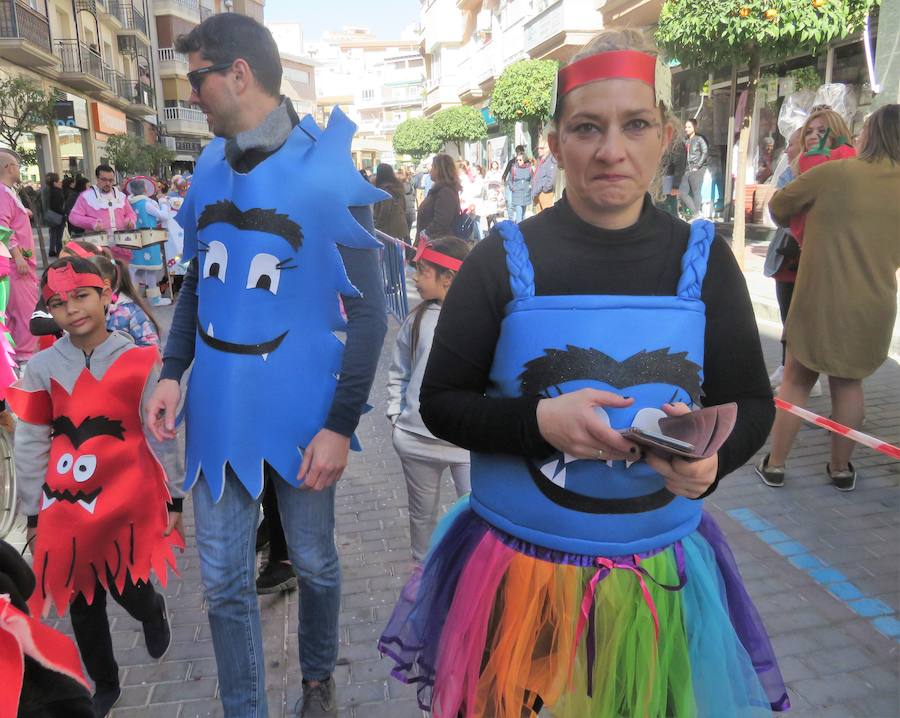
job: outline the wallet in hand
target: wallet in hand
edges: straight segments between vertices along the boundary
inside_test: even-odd
[[[701,459],[708,458],[715,454],[729,436],[735,425],[737,413],[737,405],[732,403],[708,407],[679,416],[662,418],[659,422],[660,433],[649,431],[634,427],[630,427],[621,432],[623,437],[635,443],[648,448],[659,454],[675,455],[691,459]]]

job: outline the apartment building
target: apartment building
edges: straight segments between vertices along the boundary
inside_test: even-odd
[[[126,133],[141,136],[153,143],[157,138],[157,99],[154,79],[153,32],[146,0],[0,0],[0,71],[3,75],[27,77],[58,97],[55,125],[38,129],[27,143],[38,151],[38,166],[25,168],[26,178],[34,180],[45,171],[89,172],[95,164],[105,159],[105,144],[110,135]]]
[[[421,116],[424,87],[424,61],[419,52],[419,37],[411,31],[399,39],[379,39],[367,28],[348,27],[338,32],[326,33],[320,42],[307,44],[307,52],[316,64],[317,120],[322,125],[326,124],[332,108],[337,104],[359,126],[352,147],[355,163],[361,168],[372,168],[379,162],[393,163],[392,136],[398,124],[408,118]]]
[[[464,104],[473,106],[480,110],[488,126],[489,138],[486,143],[470,145],[466,153],[469,159],[484,163],[494,159],[505,160],[511,145],[527,141],[524,128],[518,127],[509,138],[489,112],[490,96],[496,81],[505,67],[521,59],[553,59],[565,62],[604,25],[600,9],[604,0],[421,0],[421,53],[426,64],[424,115],[430,116],[447,107]]]
[[[211,15],[221,12],[235,12],[247,15],[261,22],[263,18],[264,1],[247,0],[157,0],[152,0],[156,32],[158,40],[157,53],[161,91],[159,113],[164,143],[177,154],[173,168],[177,171],[190,172],[203,147],[212,138],[204,113],[190,103],[191,89],[187,77],[188,66],[186,56],[173,49],[178,36],[188,33],[194,27]]]

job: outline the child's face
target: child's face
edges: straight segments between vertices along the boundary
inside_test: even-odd
[[[423,300],[437,300],[442,301],[446,295],[451,279],[448,273],[438,273],[434,266],[427,262],[421,261],[416,263],[416,270],[413,276],[413,280],[419,293]]]
[[[65,301],[57,294],[48,301],[48,310],[59,327],[70,334],[74,338],[88,337],[106,328],[105,310],[110,300],[110,291],[107,286],[101,291],[94,287],[82,287],[69,292]]]

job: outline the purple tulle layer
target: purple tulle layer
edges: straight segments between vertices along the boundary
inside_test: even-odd
[[[590,565],[590,557],[563,553],[529,545],[496,531],[470,510],[465,510],[457,516],[438,545],[429,556],[424,569],[413,574],[403,590],[390,619],[379,641],[379,649],[397,664],[391,674],[401,682],[416,685],[419,703],[423,710],[430,710],[441,635],[462,572],[475,548],[488,531],[494,531],[498,538],[509,546],[538,560],[582,566]],[[722,531],[711,516],[704,514],[697,531],[710,545],[716,558],[717,567],[725,587],[728,612],[736,634],[748,654],[773,710],[786,711],[790,706],[780,669],[762,620],[744,586],[735,559]]]

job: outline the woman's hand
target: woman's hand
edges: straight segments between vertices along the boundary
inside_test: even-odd
[[[607,406],[618,408],[629,407],[634,399],[607,392],[587,388],[581,390],[542,400],[537,405],[537,417],[539,429],[544,439],[558,450],[580,459],[625,460],[636,460],[640,452],[636,445],[622,438],[618,431],[610,428],[595,412],[595,408]]]
[[[693,499],[700,497],[714,483],[718,468],[718,456],[714,455],[707,459],[691,460],[676,456],[672,456],[667,459],[648,451],[645,457],[646,463],[664,478],[667,489],[673,494]],[[669,416],[678,416],[691,412],[690,408],[686,404],[680,402],[672,404],[666,404],[661,408]]]

